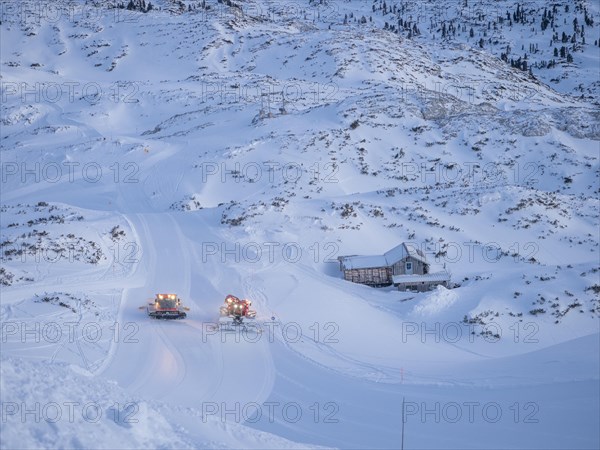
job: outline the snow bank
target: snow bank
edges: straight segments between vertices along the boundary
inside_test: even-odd
[[[450,290],[440,285],[438,285],[435,291],[416,304],[413,309],[413,313],[425,316],[429,316],[437,314],[443,311],[455,303],[458,298],[456,291]]]

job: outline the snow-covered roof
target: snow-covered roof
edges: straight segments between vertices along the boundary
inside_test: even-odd
[[[384,256],[378,255],[373,256],[347,256],[341,257],[342,264],[345,269],[357,269],[372,268],[383,267],[388,266]]]
[[[409,244],[403,243],[393,248],[384,254],[385,259],[390,266],[399,261],[409,256],[422,262],[427,263],[426,257],[425,256],[420,249],[417,248]]]
[[[383,267],[388,267],[404,259],[409,256],[425,263],[427,263],[426,257],[420,250],[413,246],[403,243],[388,251],[383,255],[361,256],[343,256],[339,258],[345,270],[354,269],[359,269]]]
[[[450,281],[450,274],[446,271],[442,271],[423,275],[414,274],[408,275],[396,275],[392,276],[392,280],[394,284],[406,283],[429,282],[433,282]]]

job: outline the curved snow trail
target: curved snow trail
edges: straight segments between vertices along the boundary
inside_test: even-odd
[[[194,250],[194,236],[184,235],[176,219],[185,220],[185,215],[157,214],[138,214],[127,217],[135,231],[141,249],[140,262],[128,288],[124,289],[117,324],[120,334],[116,337],[110,359],[102,371],[103,376],[114,380],[134,394],[175,404],[200,408],[203,402],[260,402],[268,397],[272,388],[275,373],[268,343],[263,340],[255,341],[231,334],[210,334],[199,318],[199,311],[204,309],[200,302],[204,294],[196,287],[192,290],[192,273],[202,273],[202,268]],[[157,292],[175,292],[190,309],[185,320],[165,321],[150,319],[142,308]]]

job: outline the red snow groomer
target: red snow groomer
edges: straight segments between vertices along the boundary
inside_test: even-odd
[[[175,294],[156,294],[154,302],[147,305],[147,312],[150,317],[158,319],[184,319],[187,315],[185,311],[190,309],[181,305],[181,299]]]
[[[233,319],[233,323],[238,325],[242,323],[244,318],[253,319],[256,317],[256,311],[250,309],[251,301],[246,299],[240,299],[237,297],[232,295],[228,295],[225,299],[224,305],[220,307],[220,311],[221,317],[228,317]]]

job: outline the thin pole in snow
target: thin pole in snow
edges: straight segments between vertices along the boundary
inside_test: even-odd
[[[402,408],[402,418],[401,437],[401,450],[404,450],[404,428],[405,422],[404,417],[405,401],[405,397],[403,397]]]

